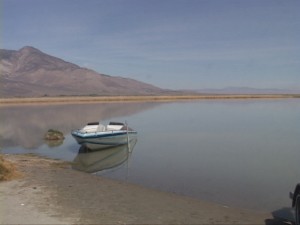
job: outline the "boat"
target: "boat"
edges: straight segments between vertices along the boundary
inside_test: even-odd
[[[78,144],[83,145],[83,144],[87,147],[92,150],[94,149],[107,148],[120,145],[128,144],[132,138],[136,137],[137,132],[124,123],[116,122],[111,122],[107,125],[104,125],[98,122],[91,122],[84,126],[83,128],[75,130],[71,132],[72,135],[76,140]]]

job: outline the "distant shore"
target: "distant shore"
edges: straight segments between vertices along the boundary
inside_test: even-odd
[[[295,98],[300,98],[300,94],[200,94],[198,95],[177,95],[139,96],[73,96],[51,97],[35,97],[13,98],[0,98],[0,105],[9,104],[21,104],[44,103],[81,103],[104,102],[131,102],[138,101],[136,102],[163,101],[171,101],[190,100],[229,99],[272,99]]]

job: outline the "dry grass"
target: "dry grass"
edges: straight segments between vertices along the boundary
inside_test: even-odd
[[[40,103],[38,104],[47,103],[45,104],[54,103],[64,103],[62,104],[71,103],[81,103],[104,102],[132,102],[139,101],[143,102],[152,101],[167,101],[190,100],[213,99],[268,99],[291,98],[300,98],[300,95],[294,94],[232,94],[224,95],[222,94],[218,95],[210,94],[205,95],[181,95],[159,96],[79,96],[57,97],[47,97],[25,98],[0,98],[0,105],[11,104],[29,104]]]
[[[12,162],[5,160],[1,154],[0,156],[0,181],[5,181],[10,180],[16,178],[20,176],[20,174],[17,170],[15,166]]]

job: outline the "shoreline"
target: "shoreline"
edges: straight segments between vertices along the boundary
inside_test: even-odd
[[[245,209],[227,207],[214,203],[198,200],[188,197],[151,189],[129,183],[96,176],[71,169],[71,164],[58,160],[49,159],[33,155],[2,155],[5,159],[15,164],[22,177],[9,181],[0,182],[0,200],[6,204],[1,204],[0,211],[3,215],[0,216],[0,224],[24,223],[47,224],[51,223],[60,224],[163,224],[265,224],[271,225],[280,224],[278,220],[273,218],[271,213],[253,211]]]
[[[41,104],[54,103],[94,103],[117,102],[154,102],[174,101],[197,100],[214,100],[247,99],[277,99],[296,98],[300,98],[300,94],[201,94],[199,95],[174,95],[140,96],[74,96],[52,97],[35,97],[13,98],[0,98],[0,105],[15,104],[32,104],[37,103]]]

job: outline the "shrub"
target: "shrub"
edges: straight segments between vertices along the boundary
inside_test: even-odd
[[[11,179],[15,177],[16,177],[17,173],[16,169],[13,163],[10,162],[4,159],[3,156],[0,155],[0,181],[10,180]]]
[[[45,139],[48,140],[63,140],[64,138],[64,136],[62,132],[56,130],[50,129],[49,129],[47,133],[45,135]]]

